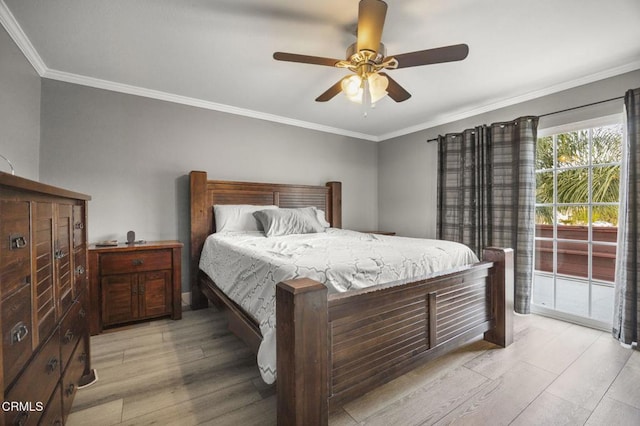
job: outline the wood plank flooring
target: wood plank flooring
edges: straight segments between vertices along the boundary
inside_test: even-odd
[[[409,373],[344,406],[330,417],[331,426],[372,425],[396,425],[400,426],[460,423],[474,425],[640,425],[640,352],[623,348],[606,333],[534,315],[515,317],[515,343],[505,350],[479,339],[463,348]],[[78,391],[67,425],[71,426],[98,425],[276,425],[275,387],[264,384],[260,379],[254,356],[241,342],[227,331],[224,317],[213,308],[197,311],[185,311],[181,321],[161,320],[138,325],[92,337],[92,362],[98,373],[99,382]]]

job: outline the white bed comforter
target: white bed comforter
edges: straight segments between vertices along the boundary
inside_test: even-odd
[[[267,383],[274,383],[276,376],[275,287],[278,282],[290,279],[305,277],[324,283],[328,288],[329,293],[341,292],[392,282],[406,282],[436,272],[477,262],[478,258],[469,248],[461,244],[448,241],[384,236],[330,228],[324,233],[291,235],[266,238],[262,232],[228,233],[211,234],[206,240],[200,261],[200,268],[233,300],[245,309],[259,324],[263,339],[257,357],[259,367],[263,380]]]

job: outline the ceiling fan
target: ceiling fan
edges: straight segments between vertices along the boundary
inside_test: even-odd
[[[352,101],[359,103],[373,104],[388,94],[395,102],[401,102],[410,98],[411,94],[385,73],[380,71],[387,69],[396,69],[463,60],[467,57],[469,49],[466,43],[390,56],[386,56],[386,50],[381,40],[387,8],[387,4],[381,0],[360,0],[359,5],[357,32],[357,41],[347,48],[346,60],[328,58],[281,52],[275,52],[273,56],[275,60],[328,66],[348,69],[355,74],[343,78],[315,99],[319,102],[327,102],[342,91]]]

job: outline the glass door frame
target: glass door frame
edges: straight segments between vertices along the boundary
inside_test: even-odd
[[[551,241],[553,249],[553,269],[551,273],[553,281],[553,306],[551,307],[535,304],[534,292],[532,286],[532,295],[531,312],[606,331],[611,331],[611,321],[607,322],[592,317],[593,301],[593,289],[594,281],[598,284],[604,281],[593,279],[593,226],[592,215],[593,207],[605,205],[607,203],[593,203],[592,196],[593,167],[604,166],[608,164],[598,164],[594,166],[592,159],[592,138],[589,136],[589,161],[587,165],[577,166],[572,168],[589,168],[588,181],[589,189],[587,203],[566,203],[558,204],[557,189],[558,170],[568,170],[573,167],[561,168],[557,166],[557,142],[554,137],[553,152],[554,164],[552,170],[544,169],[553,172],[553,203],[535,203],[536,207],[553,207],[553,234],[551,238],[534,235],[534,245],[539,241]],[[558,207],[569,207],[573,205],[587,207],[588,231],[586,240],[576,240],[561,238],[562,242],[586,244],[588,252],[587,278],[583,279],[588,282],[588,318],[575,313],[557,310],[558,274],[558,234],[557,217]],[[589,120],[571,123],[565,125],[539,129],[537,137],[540,138],[623,123],[623,114],[616,114]],[[533,286],[535,286],[536,272],[536,255],[537,249],[534,249],[534,257]],[[608,245],[617,247],[617,243],[609,243],[595,240],[596,245]],[[536,177],[538,172],[536,167]]]

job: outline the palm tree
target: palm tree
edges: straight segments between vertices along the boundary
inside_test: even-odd
[[[614,125],[556,135],[556,152],[554,156],[552,135],[538,139],[536,149],[537,188],[536,193],[536,202],[540,204],[552,204],[554,192],[554,164],[557,168],[557,204],[585,204],[578,206],[564,206],[559,208],[559,220],[568,225],[588,224],[588,212],[589,190],[592,203],[613,203],[618,201],[620,168],[619,164],[622,152],[622,125]],[[591,223],[599,221],[617,225],[618,207],[613,205],[593,207]],[[536,222],[540,224],[553,224],[553,207],[538,207],[536,214]],[[591,131],[591,150],[589,150],[589,135]],[[594,166],[591,170],[587,168],[590,164]],[[588,183],[591,173],[591,185]]]

